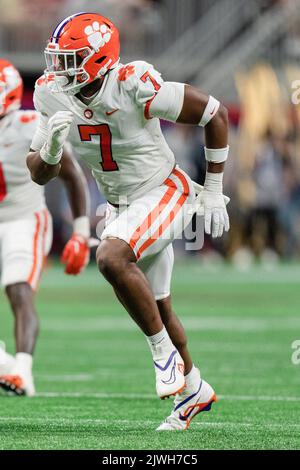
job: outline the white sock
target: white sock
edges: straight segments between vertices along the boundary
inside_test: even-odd
[[[176,349],[171,340],[167,331],[165,327],[163,327],[163,329],[158,333],[152,336],[146,336],[147,341],[149,345],[152,355],[155,360],[159,360],[164,358],[166,353],[175,349]]]
[[[12,371],[13,375],[19,375],[23,378],[31,377],[32,373],[32,364],[33,360],[32,355],[31,355],[27,353],[17,353],[16,356],[16,361]]]
[[[185,374],[185,379],[187,388],[190,387],[192,387],[197,383],[198,386],[198,380],[200,376],[200,372],[198,368],[197,368],[193,365],[191,370],[186,376]]]

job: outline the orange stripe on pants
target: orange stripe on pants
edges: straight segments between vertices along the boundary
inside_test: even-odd
[[[131,238],[129,243],[131,248],[134,249],[138,241],[146,231],[150,228],[153,223],[159,216],[171,199],[176,192],[177,188],[174,182],[168,178],[164,183],[169,187],[159,202],[154,208],[147,216],[140,226],[136,229]]]
[[[45,247],[46,241],[46,237],[48,226],[48,213],[47,209],[45,209],[43,210],[44,218],[44,226],[42,238],[42,261],[40,271],[36,280],[33,287],[35,291],[36,290],[45,264],[46,254],[45,256],[46,250],[46,245]]]
[[[180,180],[183,186],[185,196],[189,194],[189,185],[185,177],[179,170],[175,168],[172,173]]]
[[[164,220],[152,236],[152,237],[147,240],[142,244],[137,253],[137,259],[139,259],[144,251],[154,243],[162,234],[171,223],[174,219],[176,215],[182,207],[186,200],[189,194],[189,187],[188,183],[186,179],[182,173],[175,168],[172,173],[176,175],[182,183],[184,191],[182,195],[179,197],[170,213]]]
[[[35,213],[36,223],[36,227],[34,235],[33,244],[33,263],[31,271],[27,281],[31,286],[33,278],[34,277],[37,265],[38,251],[38,242],[40,227],[40,217],[39,213]]]

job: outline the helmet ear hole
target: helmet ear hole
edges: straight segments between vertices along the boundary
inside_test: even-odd
[[[108,56],[103,56],[101,57],[94,62],[98,64],[99,64],[103,62],[107,57]]]

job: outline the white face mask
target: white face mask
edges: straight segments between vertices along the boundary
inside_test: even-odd
[[[5,107],[6,102],[7,98],[7,95],[22,84],[22,80],[18,72],[12,66],[8,66],[3,69],[2,74],[2,80],[0,80],[0,117],[4,112],[6,113],[20,108],[20,100],[15,100],[9,105]]]
[[[90,78],[90,76],[84,67],[87,62],[93,55],[94,51],[87,47],[77,50],[71,50],[61,51],[47,47],[45,51],[46,68],[44,72],[47,80],[49,81],[54,81],[56,86],[52,88],[54,92],[63,92],[73,94],[77,93],[82,86],[86,85]]]

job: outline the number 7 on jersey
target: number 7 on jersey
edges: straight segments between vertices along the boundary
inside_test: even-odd
[[[118,171],[119,169],[117,163],[113,159],[111,145],[111,132],[109,126],[106,124],[102,124],[98,125],[78,125],[81,141],[91,141],[92,136],[100,136],[100,144],[101,162],[98,162],[101,164],[103,171]]]

